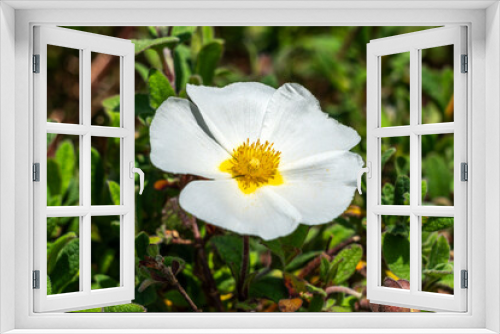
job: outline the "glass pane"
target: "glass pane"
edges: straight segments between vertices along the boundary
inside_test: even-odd
[[[382,285],[387,287],[409,289],[410,273],[410,216],[391,216],[387,215],[381,217],[382,258],[382,275],[381,279]]]
[[[381,138],[381,190],[382,188],[381,201],[381,205],[410,205],[410,199],[409,195],[410,191],[410,141],[408,136],[396,137]]]
[[[433,48],[425,49],[421,50],[422,64],[422,123],[430,123],[453,122],[454,118],[454,71],[453,73],[454,63],[453,59],[454,53],[454,49],[453,45],[449,45]]]
[[[47,206],[71,206],[80,205],[79,197],[79,136],[75,135],[49,134],[47,136]]]
[[[120,127],[120,56],[91,52],[91,90],[92,112],[91,125]]]
[[[423,205],[432,205],[453,206],[454,200],[454,134],[441,134],[439,135],[425,135],[421,136],[422,157],[422,197]]]
[[[80,291],[79,269],[79,239],[80,217],[56,217],[47,219],[47,294],[57,294]]]
[[[454,242],[454,218],[444,217],[421,217],[422,223],[422,291],[449,294],[454,294],[454,264],[453,260]]]
[[[120,286],[120,216],[93,216],[91,222],[91,261],[92,279],[91,286],[92,290],[116,287]]]
[[[47,45],[47,122],[56,122],[77,124],[80,122],[79,113],[79,104],[80,86],[79,81],[80,63],[79,59],[80,55],[80,50],[51,45]]]
[[[91,205],[120,205],[120,148],[120,138],[94,137],[91,140]]]
[[[381,127],[409,125],[410,119],[410,52],[382,56],[381,59]]]

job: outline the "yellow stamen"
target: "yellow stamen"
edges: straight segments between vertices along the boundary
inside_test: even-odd
[[[249,139],[241,145],[233,150],[232,157],[222,162],[218,169],[224,172],[230,173],[237,182],[240,189],[243,193],[248,194],[255,192],[260,187],[267,185],[279,185],[284,183],[283,178],[278,170],[281,152],[277,151],[273,148],[273,144],[267,141],[262,145],[259,140],[250,144]]]

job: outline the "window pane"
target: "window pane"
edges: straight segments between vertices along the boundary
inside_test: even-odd
[[[381,127],[409,125],[410,117],[410,52],[381,56]]]
[[[80,63],[80,50],[51,45],[47,45],[47,122],[54,122],[78,124],[80,121],[79,114],[80,110],[79,105],[80,85],[79,81]]]
[[[75,135],[49,134],[47,136],[47,206],[71,206],[80,205],[79,197],[79,136]]]
[[[387,287],[409,289],[410,273],[410,216],[394,216],[386,215],[381,217],[382,256],[382,275],[381,279],[382,285]],[[397,284],[392,281],[399,282]]]
[[[80,291],[79,269],[79,239],[80,217],[56,217],[47,219],[47,294],[57,294]]]
[[[106,54],[91,52],[91,90],[92,112],[91,125],[120,127],[120,57]]]
[[[92,290],[116,287],[120,286],[120,216],[93,216],[91,222],[91,259],[92,281],[91,286]]]
[[[453,272],[454,268],[453,256],[454,244],[454,237],[453,233],[454,229],[454,218],[444,217],[421,217],[422,223],[422,291],[449,294],[454,294],[454,276]]]
[[[381,205],[410,205],[410,199],[409,195],[410,191],[410,145],[409,136],[397,137],[381,138],[381,190],[382,188],[381,201]]]
[[[91,205],[120,205],[121,201],[120,198],[120,148],[121,138],[93,137],[91,140]]]
[[[453,73],[454,64],[453,60],[454,52],[453,45],[432,48],[421,50],[422,64],[422,123],[431,123],[452,122],[454,119],[454,71]]]
[[[453,206],[454,200],[454,134],[441,134],[439,135],[421,135],[422,159],[421,169],[422,175],[422,193],[423,205],[434,205]]]

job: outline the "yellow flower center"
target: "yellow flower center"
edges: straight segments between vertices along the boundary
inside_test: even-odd
[[[275,150],[272,143],[266,142],[262,145],[259,140],[250,144],[249,139],[241,145],[233,150],[232,157],[222,162],[218,169],[224,172],[230,173],[237,182],[240,189],[243,193],[248,194],[255,192],[260,187],[267,185],[278,185],[283,184],[283,178],[278,170],[281,152]]]

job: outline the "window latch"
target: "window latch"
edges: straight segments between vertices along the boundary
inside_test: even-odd
[[[362,194],[361,185],[361,179],[363,174],[366,173],[367,173],[367,178],[371,178],[371,162],[367,162],[367,167],[363,168],[362,168],[358,171],[357,182],[357,187],[359,194]]]
[[[129,175],[131,179],[134,179],[135,173],[139,174],[140,180],[140,189],[139,194],[142,195],[144,187],[144,173],[140,168],[136,168],[134,163],[132,160],[129,164]]]
[[[33,280],[32,287],[34,289],[40,289],[40,272],[39,270],[35,270],[33,271],[32,282]]]

